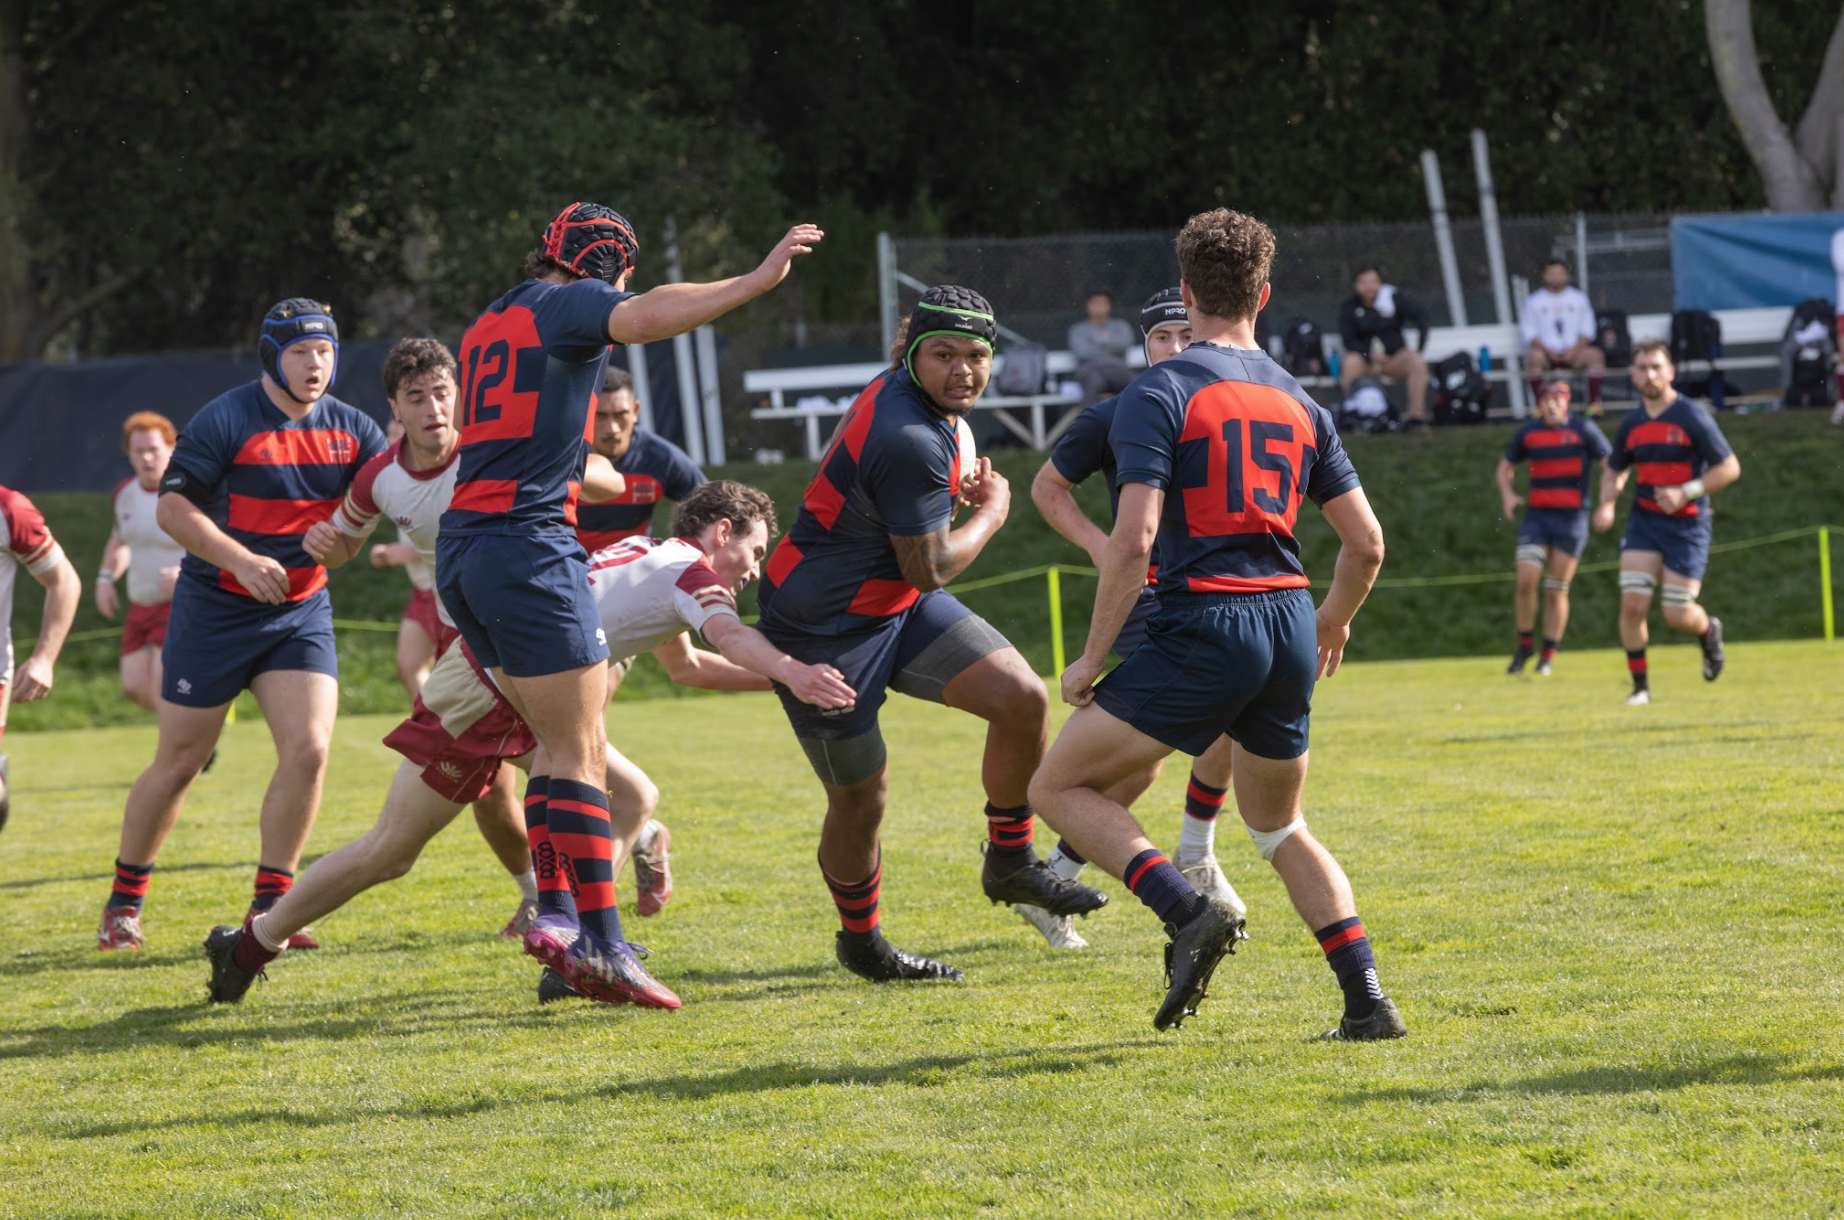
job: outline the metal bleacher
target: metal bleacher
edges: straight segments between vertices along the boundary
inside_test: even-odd
[[[807,457],[816,461],[854,395],[889,366],[881,361],[749,371],[743,376],[746,393],[766,396],[767,404],[751,410],[752,419],[800,423]],[[1724,355],[1715,361],[1681,364],[1679,372],[1698,373],[1712,365],[1722,370],[1763,369],[1778,367],[1778,347],[1792,311],[1788,307],[1716,311],[1722,325]],[[1080,405],[1076,396],[1050,392],[1033,395],[984,395],[975,409],[994,412],[994,418],[1023,443],[1042,451],[1055,441]],[[1432,361],[1457,351],[1490,353],[1493,366],[1486,376],[1497,383],[1523,376],[1524,345],[1515,323],[1432,328],[1425,348]],[[1669,313],[1631,315],[1627,328],[1635,341],[1669,335]],[[1076,365],[1071,352],[1048,352],[1045,366],[1052,382],[1073,376]],[[1309,377],[1300,381],[1309,390],[1324,390],[1337,385],[1331,377]],[[1144,356],[1136,347],[1128,358],[1131,367],[1143,367]],[[994,381],[1004,366],[1003,350],[994,359]],[[1617,376],[1625,370],[1608,369],[1608,376]]]

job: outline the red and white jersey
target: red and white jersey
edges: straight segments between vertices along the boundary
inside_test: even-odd
[[[590,582],[611,657],[623,658],[654,650],[688,629],[701,632],[708,621],[716,615],[738,616],[733,591],[722,582],[697,543],[685,538],[659,539],[637,535],[595,552],[589,559]]]
[[[1571,286],[1555,294],[1543,288],[1531,293],[1524,305],[1521,330],[1525,343],[1540,342],[1544,348],[1558,353],[1568,351],[1580,339],[1593,340],[1598,334],[1594,307],[1585,293]]]
[[[385,516],[397,524],[401,538],[417,549],[419,562],[409,566],[408,573],[414,588],[433,589],[434,552],[442,515],[447,509],[455,488],[458,449],[442,467],[413,471],[402,463],[407,441],[401,441],[363,465],[332,519],[334,526],[349,537],[365,539]],[[437,600],[443,622],[453,622]]]
[[[0,485],[0,640],[4,640],[4,649],[0,651],[0,687],[11,683],[13,664],[11,623],[15,582],[20,565],[36,578],[62,562],[63,552],[48,530],[42,515],[26,496]]]
[[[135,478],[130,478],[117,485],[113,495],[114,533],[130,547],[130,561],[126,576],[128,599],[136,605],[158,604],[170,600],[170,594],[162,589],[160,569],[178,567],[186,552],[157,524],[156,512],[159,488],[147,489]]]

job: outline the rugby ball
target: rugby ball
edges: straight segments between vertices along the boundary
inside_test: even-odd
[[[959,450],[960,488],[964,492],[972,481],[976,470],[978,457],[973,432],[966,418],[962,416],[956,418],[956,426]]]

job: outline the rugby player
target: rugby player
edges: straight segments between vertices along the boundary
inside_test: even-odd
[[[1084,410],[1061,436],[1032,483],[1032,497],[1046,521],[1064,537],[1086,551],[1098,570],[1103,563],[1108,536],[1087,517],[1071,494],[1073,487],[1099,471],[1106,481],[1112,517],[1120,499],[1114,457],[1108,441],[1118,399],[1111,396]],[[1240,915],[1247,909],[1224,875],[1214,855],[1214,828],[1231,783],[1229,738],[1221,737],[1194,762],[1188,782],[1180,844],[1173,861],[1202,893],[1221,899]],[[1140,320],[1148,368],[1188,346],[1193,333],[1180,290],[1174,286],[1155,293],[1142,306]],[[1124,659],[1145,640],[1145,624],[1158,605],[1154,591],[1157,567],[1149,568],[1147,583],[1112,649]],[[1053,947],[1083,948],[1087,943],[1074,930],[1070,917],[1056,917],[1026,903],[1014,909],[1040,929]],[[1110,798],[1130,809],[1158,777],[1162,760],[1111,789]],[[1049,866],[1061,876],[1076,879],[1085,863],[1067,842],[1060,842],[1047,859]]]
[[[265,910],[286,891],[316,816],[337,708],[337,660],[325,569],[302,549],[307,529],[331,516],[356,474],[386,445],[381,431],[363,412],[331,396],[338,351],[337,328],[328,305],[295,297],[274,305],[263,318],[258,345],[263,374],[207,404],[182,430],[161,486],[156,523],[185,550],[162,655],[163,674],[156,758],[135,782],[127,800],[113,886],[97,932],[100,949],[139,949],[143,943],[140,914],[156,859],[181,811],[186,793],[211,754],[232,701],[243,688],[252,691],[269,727],[279,760],[261,805],[261,850],[251,910]],[[293,947],[314,948],[312,938],[301,932]]]
[[[373,543],[369,553],[372,567],[401,567],[411,587],[411,595],[400,618],[394,661],[399,681],[412,703],[428,677],[439,650],[438,641],[455,633],[452,626],[441,621],[434,592],[434,576],[432,559],[411,542],[400,525],[396,541]],[[396,449],[406,435],[403,425],[394,417],[386,426],[387,451]]]
[[[759,595],[762,634],[797,659],[837,666],[858,697],[850,709],[816,709],[785,686],[778,688],[787,716],[828,797],[818,861],[842,921],[834,951],[845,968],[870,980],[958,979],[959,969],[897,950],[880,928],[881,853],[879,831],[885,807],[888,760],[877,717],[889,688],[970,712],[989,722],[982,772],[989,834],[981,886],[993,902],[1030,903],[1056,916],[1083,914],[1106,903],[1105,894],[1054,875],[1032,851],[1034,817],[1025,790],[1044,749],[1047,701],[1042,681],[1001,634],[942,589],[974,560],[1007,518],[1010,487],[983,457],[972,472],[963,469],[958,429],[989,381],[997,321],[984,297],[964,287],[936,287],[924,292],[908,321],[903,359],[865,388],[844,418],[804,497],[796,522],[774,550]],[[960,528],[951,528],[957,498],[974,509]]]
[[[1697,603],[1712,535],[1711,496],[1740,478],[1740,463],[1708,411],[1674,389],[1675,368],[1667,344],[1654,338],[1634,347],[1629,376],[1641,405],[1626,416],[1615,433],[1592,523],[1598,532],[1612,528],[1616,499],[1630,474],[1637,473],[1637,490],[1621,542],[1619,582],[1621,593],[1620,631],[1634,688],[1624,702],[1631,707],[1651,702],[1646,652],[1649,638],[1648,619],[1653,594],[1662,579],[1663,616],[1671,628],[1697,636],[1702,652],[1702,676],[1714,682],[1723,670],[1722,622]]]
[[[1570,411],[1570,386],[1564,380],[1541,382],[1536,395],[1537,415],[1519,425],[1494,471],[1506,520],[1515,520],[1517,509],[1528,505],[1516,545],[1514,609],[1518,643],[1506,673],[1520,675],[1535,649],[1539,581],[1543,592],[1543,636],[1535,673],[1548,677],[1569,617],[1568,589],[1588,537],[1592,464],[1599,461],[1604,475],[1610,446],[1595,422]],[[1529,499],[1515,494],[1515,464],[1530,462]]]
[[[746,275],[708,284],[666,284],[639,295],[624,291],[639,249],[633,229],[618,213],[596,203],[575,203],[558,213],[525,263],[525,279],[486,309],[461,340],[461,449],[453,499],[442,519],[437,548],[437,590],[463,637],[544,748],[527,790],[527,826],[548,827],[548,853],[536,856],[541,914],[524,937],[525,950],[561,971],[577,990],[603,997],[645,998],[657,987],[627,947],[614,903],[613,834],[604,779],[607,634],[598,621],[583,551],[573,532],[578,485],[591,428],[591,403],[604,375],[610,343],[643,343],[692,330],[771,290],[823,235],[815,225],[794,225],[757,268]]]
[[[117,485],[112,497],[114,524],[106,544],[94,592],[97,611],[113,623],[123,610],[116,583],[126,574],[128,607],[120,646],[119,673],[123,692],[133,704],[154,711],[161,684],[161,648],[165,639],[172,598],[184,552],[155,521],[160,487],[178,433],[168,418],[155,412],[141,411],[124,421],[121,443],[135,474]]]
[[[465,802],[491,786],[504,761],[529,767],[537,742],[464,643],[444,651],[409,718],[384,740],[404,755],[379,821],[366,836],[316,861],[272,911],[246,919],[244,928],[215,927],[206,941],[213,1001],[236,1003],[293,931],[341,906],[366,888],[407,874],[424,845],[456,816]],[[767,689],[771,675],[822,707],[848,706],[854,694],[831,667],[803,665],[786,657],[737,617],[734,597],[756,574],[774,526],[773,503],[761,492],[732,481],[706,483],[676,507],[671,540],[635,537],[598,553],[591,564],[597,615],[612,645],[639,652],[690,644],[687,633],[694,630],[722,652],[699,666],[699,685],[714,689]],[[607,744],[603,782],[612,794],[617,869],[657,803],[658,791],[642,771]],[[649,978],[630,995],[577,987],[548,964],[538,987],[541,1002],[576,994],[651,1007],[679,1008],[678,996]],[[552,829],[535,816],[530,828],[534,855],[543,860],[556,854]],[[548,875],[564,888],[571,882],[566,870],[551,868]]]
[[[25,495],[0,485],[0,739],[4,738],[9,701],[16,696],[22,703],[43,699],[51,692],[55,678],[55,667],[81,599],[81,582],[35,505]],[[45,589],[40,625],[32,654],[14,673],[11,625],[14,582],[21,566]],[[7,756],[0,752],[0,828],[4,828],[10,812]]]
[[[1156,1028],[1174,1027],[1198,1007],[1217,962],[1241,934],[1243,919],[1224,903],[1201,894],[1155,846],[1109,789],[1175,749],[1197,755],[1226,732],[1234,741],[1234,782],[1239,809],[1264,859],[1271,861],[1327,956],[1345,995],[1345,1015],[1330,1038],[1396,1037],[1406,1029],[1378,984],[1374,959],[1343,870],[1303,825],[1300,798],[1307,770],[1308,722],[1314,679],[1336,673],[1356,613],[1383,562],[1382,534],[1328,414],[1256,346],[1252,323],[1268,298],[1274,238],[1267,226],[1240,213],[1219,209],[1191,217],[1175,245],[1195,342],[1142,376],[1122,396],[1111,435],[1122,489],[1117,521],[1108,541],[1087,647],[1062,677],[1063,698],[1076,707],[1029,787],[1033,804],[1083,855],[1125,882],[1168,928],[1168,994],[1153,1019]],[[1342,542],[1331,588],[1315,615],[1293,530],[1303,494],[1317,502]],[[1143,644],[1097,685],[1109,651],[1139,596],[1156,536],[1159,559],[1159,601]]]

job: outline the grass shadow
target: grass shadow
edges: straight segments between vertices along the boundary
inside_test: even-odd
[[[1531,1097],[1562,1095],[1609,1096],[1676,1090],[1704,1085],[1756,1087],[1790,1082],[1844,1080],[1844,1066],[1796,1066],[1787,1055],[1739,1054],[1716,1060],[1668,1067],[1610,1065],[1502,1081],[1477,1081],[1449,1087],[1388,1088],[1347,1093],[1338,1100],[1348,1105],[1407,1102],[1445,1104],[1485,1096],[1505,1095]]]
[[[92,883],[102,884],[114,882],[115,876],[113,872],[73,876],[47,877],[30,878],[0,882],[0,891],[24,890],[49,885]],[[160,866],[157,870],[157,876],[162,877],[175,873],[212,870],[242,869],[254,869],[254,863],[224,863],[194,862],[169,866]]]

